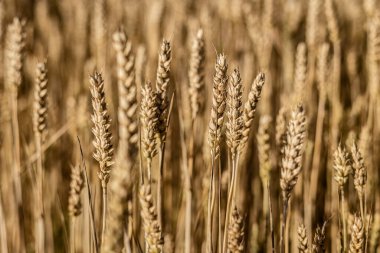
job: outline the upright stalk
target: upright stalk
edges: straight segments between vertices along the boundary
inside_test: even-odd
[[[289,199],[287,198],[283,200],[283,206],[281,223],[280,240],[280,253],[284,253],[285,251],[285,242],[284,237],[285,231],[287,224],[287,219],[288,203]]]
[[[102,187],[102,219],[101,236],[101,247],[99,248],[102,248],[104,244],[105,234],[106,227],[107,209],[107,186],[103,186],[105,187]]]
[[[347,232],[346,223],[345,210],[344,195],[344,191],[343,187],[340,187],[339,192],[339,201],[341,216],[341,221],[343,229],[343,252],[346,252],[347,246]]]

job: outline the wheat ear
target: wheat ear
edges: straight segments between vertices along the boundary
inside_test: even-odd
[[[228,229],[228,252],[233,253],[239,253],[244,252],[244,227],[243,218],[240,214],[236,206],[235,206],[231,214],[230,221]]]
[[[116,52],[117,74],[119,98],[118,116],[119,132],[119,140],[118,151],[121,156],[126,156],[128,160],[132,160],[137,153],[138,147],[137,148],[138,138],[138,126],[137,119],[138,113],[137,94],[137,90],[135,78],[135,65],[134,67],[135,58],[132,51],[132,44],[128,39],[126,34],[123,28],[119,28],[113,35],[113,46]]]
[[[92,156],[99,162],[99,169],[98,176],[101,182],[102,190],[102,219],[101,242],[101,246],[103,245],[106,226],[107,208],[107,187],[113,163],[112,156],[113,158],[113,147],[111,142],[112,136],[110,129],[110,124],[111,120],[107,108],[106,99],[105,101],[104,82],[100,73],[96,72],[90,77],[90,87],[92,98],[93,113],[91,117],[94,125],[92,129],[94,137],[93,145],[95,146],[95,151]]]
[[[365,223],[365,218],[366,214],[365,209],[365,189],[367,178],[367,169],[364,163],[364,160],[362,156],[361,152],[358,148],[356,142],[354,142],[351,148],[352,164],[353,171],[354,177],[354,186],[358,196],[360,204],[360,210],[363,223]]]
[[[143,88],[141,92],[142,96],[140,113],[142,128],[141,135],[141,139],[142,151],[145,158],[147,160],[148,178],[149,182],[151,179],[151,165],[153,157],[157,154],[157,146],[156,137],[158,118],[158,112],[156,104],[156,95],[153,90],[150,83],[148,81]]]
[[[321,228],[319,225],[318,225],[315,232],[312,247],[312,252],[315,253],[324,253],[325,251],[325,237],[326,239],[325,231],[325,227],[326,223],[325,222]]]
[[[163,242],[162,234],[162,230],[158,222],[157,216],[155,208],[151,191],[151,188],[149,184],[145,184],[140,187],[140,193],[141,215],[145,234],[146,252],[151,253],[158,253],[162,252]]]
[[[244,104],[243,117],[243,122],[242,137],[240,143],[240,149],[243,149],[247,143],[248,142],[249,134],[255,114],[257,105],[261,97],[261,92],[263,87],[265,83],[265,77],[264,73],[259,73],[256,77],[251,86],[246,103]]]
[[[192,119],[194,120],[200,111],[203,107],[202,101],[203,99],[201,94],[204,89],[205,83],[205,76],[204,72],[205,64],[205,45],[203,31],[202,29],[199,29],[192,43],[191,49],[190,62],[190,66],[188,75],[189,77],[189,90]]]
[[[298,229],[297,227],[298,241],[298,245],[299,253],[307,253],[308,251],[308,241],[307,232],[304,224],[299,224]]]
[[[363,251],[365,230],[364,226],[363,221],[360,216],[361,215],[356,215],[355,214],[353,223],[351,227],[351,240],[349,246],[349,252],[352,253],[362,253]]]

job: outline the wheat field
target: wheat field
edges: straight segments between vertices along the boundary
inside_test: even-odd
[[[177,253],[310,252],[377,253],[380,249],[380,5],[377,0],[0,0],[0,253]]]

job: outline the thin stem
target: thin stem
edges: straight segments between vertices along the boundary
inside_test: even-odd
[[[75,253],[75,217],[71,217],[70,222],[70,253]]]
[[[195,134],[194,125],[194,121],[193,119],[191,126],[191,131],[192,133],[190,137],[189,144],[189,149],[188,166],[186,174],[185,184],[186,198],[186,203],[185,224],[185,253],[190,253],[191,251],[191,235],[192,213],[192,189],[191,184],[192,178],[192,174],[194,162],[194,142]]]
[[[288,203],[289,199],[287,197],[283,202],[283,213],[281,221],[281,226],[280,243],[280,253],[284,253],[285,251],[284,235],[287,221],[287,215]]]
[[[102,248],[104,244],[103,244],[104,242],[106,226],[107,210],[107,186],[103,186],[105,187],[102,187],[102,219],[101,236],[101,247],[99,248]]]
[[[208,228],[207,237],[207,247],[208,253],[212,253],[213,251],[212,242],[212,238],[213,228],[212,230],[213,222],[213,202],[214,182],[214,173],[215,159],[214,152],[212,152],[211,163],[211,172],[209,185],[208,202],[207,224],[207,230]]]
[[[231,184],[229,190],[227,203],[225,219],[224,235],[223,244],[223,252],[227,252],[227,232],[231,210],[233,199],[235,191],[236,175],[237,159],[238,159],[236,155],[233,154],[232,157],[232,169]]]
[[[161,227],[162,229],[163,227],[163,201],[162,197],[163,191],[163,169],[164,165],[165,147],[165,143],[164,141],[161,145],[159,153],[159,170],[157,186],[157,211],[158,221]]]
[[[12,142],[13,150],[13,163],[14,169],[12,170],[14,174],[13,175],[13,179],[14,187],[16,198],[18,209],[18,213],[20,238],[20,242],[21,252],[25,252],[25,244],[24,225],[24,221],[22,203],[23,203],[22,198],[21,174],[20,148],[19,134],[18,111],[17,90],[11,90],[11,111],[12,115],[11,120],[12,139],[13,143]]]
[[[346,221],[345,214],[344,191],[343,187],[340,187],[339,194],[339,202],[341,213],[341,221],[343,229],[343,252],[346,252],[347,246],[347,234]]]
[[[267,184],[268,199],[269,213],[270,228],[271,234],[271,239],[272,253],[275,253],[275,240],[273,224],[272,206],[270,192],[270,182],[268,179]]]
[[[36,226],[36,241],[37,239],[36,246],[36,252],[44,252],[45,240],[44,222],[44,218],[43,193],[43,156],[41,146],[41,137],[37,132],[35,137],[36,143],[36,148],[38,155],[37,163],[36,184],[36,197],[37,203]]]

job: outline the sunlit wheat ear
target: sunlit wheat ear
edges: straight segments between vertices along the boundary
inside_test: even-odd
[[[105,188],[108,182],[112,165],[113,147],[111,142],[112,136],[110,129],[110,124],[111,120],[107,110],[107,106],[105,98],[104,87],[104,82],[102,77],[100,73],[96,72],[90,77],[90,85],[92,100],[93,113],[91,116],[92,121],[94,125],[92,130],[94,137],[93,144],[95,148],[95,152],[93,153],[93,157],[98,161],[100,168],[98,175],[101,182],[103,188]]]
[[[243,121],[242,112],[243,114],[242,101],[242,83],[239,70],[235,68],[230,78],[228,89],[227,103],[228,105],[227,113],[226,132],[226,141],[233,158],[237,155],[239,145],[242,139]]]
[[[263,73],[259,73],[256,77],[254,81],[251,86],[246,103],[244,104],[243,115],[242,117],[243,119],[242,137],[240,143],[240,149],[243,149],[247,143],[249,136],[250,131],[255,114],[257,105],[261,97],[261,92],[265,82],[265,76]]]
[[[226,105],[226,92],[228,79],[227,74],[227,69],[228,67],[226,58],[222,53],[217,56],[215,67],[215,73],[213,79],[213,86],[212,103],[210,119],[209,124],[209,135],[208,140],[211,150],[212,155],[215,159],[219,156],[220,150],[220,143],[224,118],[224,113]]]
[[[304,97],[304,91],[306,83],[307,68],[306,51],[306,47],[305,43],[299,43],[297,46],[296,52],[295,63],[294,84],[294,100],[293,102],[299,101],[303,101]]]
[[[344,185],[347,181],[349,174],[351,171],[351,167],[350,163],[349,154],[346,150],[345,148],[340,145],[339,145],[333,156],[334,160],[333,159],[334,177],[335,181],[338,183],[339,187],[343,187]]]
[[[170,79],[170,74],[171,52],[171,46],[169,42],[165,40],[163,40],[161,48],[159,55],[157,72],[156,81],[156,86],[157,98],[156,96],[159,119],[157,126],[157,131],[160,142],[165,142],[166,136],[166,124],[167,118],[169,102],[168,95],[168,87]]]
[[[137,118],[138,114],[137,89],[135,79],[135,58],[132,51],[132,44],[128,39],[126,34],[122,28],[119,28],[113,35],[113,46],[116,52],[117,76],[119,99],[118,113],[119,135],[119,141],[118,152],[120,156],[129,158],[127,160],[133,159],[137,153],[138,147],[137,148],[138,140],[138,122]]]
[[[203,108],[203,104],[202,91],[204,90],[205,82],[205,75],[204,71],[205,65],[205,44],[204,39],[203,30],[199,29],[192,43],[191,49],[190,62],[190,66],[188,76],[189,74],[189,88],[190,102],[192,118],[195,119],[198,114]]]
[[[282,149],[282,148],[286,142],[286,117],[287,111],[284,106],[282,107],[281,107],[277,115],[276,120],[276,145],[281,151]]]
[[[46,61],[44,62],[37,63],[36,72],[35,88],[34,95],[33,120],[33,124],[35,135],[43,141],[43,139],[46,133],[47,129],[47,83],[48,85],[47,72]]]
[[[84,186],[84,182],[83,177],[80,166],[74,166],[72,167],[71,168],[71,175],[70,188],[68,204],[68,208],[69,214],[71,217],[75,217],[80,215],[82,211],[81,194],[81,192]]]
[[[356,142],[354,142],[351,148],[352,161],[352,165],[354,176],[354,183],[355,189],[360,197],[361,196],[365,193],[365,189],[367,178],[367,169],[364,163],[364,160],[360,151],[357,146]]]
[[[142,128],[141,135],[142,143],[142,149],[144,157],[148,160],[148,163],[150,163],[152,159],[157,153],[157,145],[155,136],[156,136],[158,120],[158,112],[156,104],[156,94],[153,90],[150,83],[148,81],[143,88],[141,92],[142,96],[140,112],[140,117]]]
[[[364,244],[364,240],[365,230],[363,222],[360,216],[361,215],[356,215],[355,214],[353,223],[351,227],[351,238],[349,246],[349,252],[351,253],[355,253],[364,252],[363,248]]]
[[[146,184],[140,187],[140,196],[141,212],[141,216],[143,223],[144,230],[145,236],[145,240],[147,247],[147,252],[152,253],[158,253],[162,251],[163,244],[162,231],[161,227],[160,227],[158,222],[157,215],[153,201],[150,185]]]
[[[5,70],[5,86],[11,90],[17,91],[22,82],[22,71],[24,52],[26,35],[25,32],[25,21],[18,18],[14,18],[11,24],[7,27],[5,43],[5,55],[4,55],[6,63]]]
[[[271,166],[271,156],[270,151],[271,153],[270,138],[270,129],[272,121],[272,119],[269,115],[265,115],[260,118],[258,131],[257,136],[257,144],[259,164],[259,170],[260,178],[262,182],[263,185],[266,185],[270,177]]]
[[[304,224],[300,224],[297,229],[298,239],[298,248],[300,253],[307,253],[308,251],[308,241],[307,232]]]
[[[284,147],[283,154],[281,170],[280,186],[281,186],[283,197],[283,199],[289,199],[292,191],[297,182],[298,177],[301,172],[302,159],[302,155],[304,150],[304,144],[306,132],[306,122],[305,113],[302,105],[299,105],[292,111],[290,120],[287,128],[286,139],[286,143]]]
[[[240,214],[236,206],[235,206],[232,212],[229,224],[228,231],[228,252],[233,253],[240,253],[244,251],[244,236],[245,238],[244,231],[244,225],[243,218]]]
[[[334,11],[333,0],[326,0],[324,6],[324,10],[326,18],[327,24],[327,26],[329,33],[330,40],[334,43],[339,42],[339,28],[336,16],[336,12]]]
[[[322,228],[318,225],[315,232],[313,240],[312,248],[312,252],[315,253],[321,253],[325,252],[325,241],[326,237],[325,230],[325,225],[327,224],[323,224]]]

